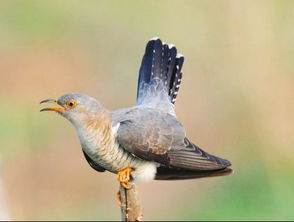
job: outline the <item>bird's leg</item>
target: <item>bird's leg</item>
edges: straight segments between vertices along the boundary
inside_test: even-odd
[[[128,186],[128,183],[131,179],[131,173],[133,170],[134,169],[127,167],[129,168],[126,168],[122,170],[119,171],[117,177],[117,178],[121,185],[122,186],[126,189],[129,189],[132,188]]]

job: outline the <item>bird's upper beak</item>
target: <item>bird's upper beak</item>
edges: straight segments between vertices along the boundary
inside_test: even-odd
[[[55,99],[46,99],[42,101],[41,100],[40,104],[46,103],[55,104],[53,105],[58,105],[61,107],[57,107],[45,108],[41,109],[40,112],[45,111],[54,111],[60,113],[64,113],[66,111],[64,107],[63,107],[59,104],[58,103]]]

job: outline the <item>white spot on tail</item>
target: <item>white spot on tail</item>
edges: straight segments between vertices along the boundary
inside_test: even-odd
[[[169,49],[170,49],[176,46],[172,44],[170,44],[168,45]]]
[[[150,39],[150,41],[153,40],[158,40],[160,38],[158,37],[154,37]]]

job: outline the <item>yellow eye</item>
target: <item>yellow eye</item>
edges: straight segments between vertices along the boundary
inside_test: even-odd
[[[67,107],[71,109],[75,108],[77,105],[77,101],[73,99],[68,99],[65,104],[66,104]]]

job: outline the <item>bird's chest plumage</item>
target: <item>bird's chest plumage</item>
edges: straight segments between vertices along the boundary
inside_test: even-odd
[[[101,130],[88,128],[87,130],[82,130],[78,132],[82,148],[88,155],[92,160],[107,170],[116,173],[120,170],[129,167],[137,168],[143,161],[137,158],[129,153],[119,146],[115,139],[115,137],[112,128],[108,130],[104,130],[104,134]]]

